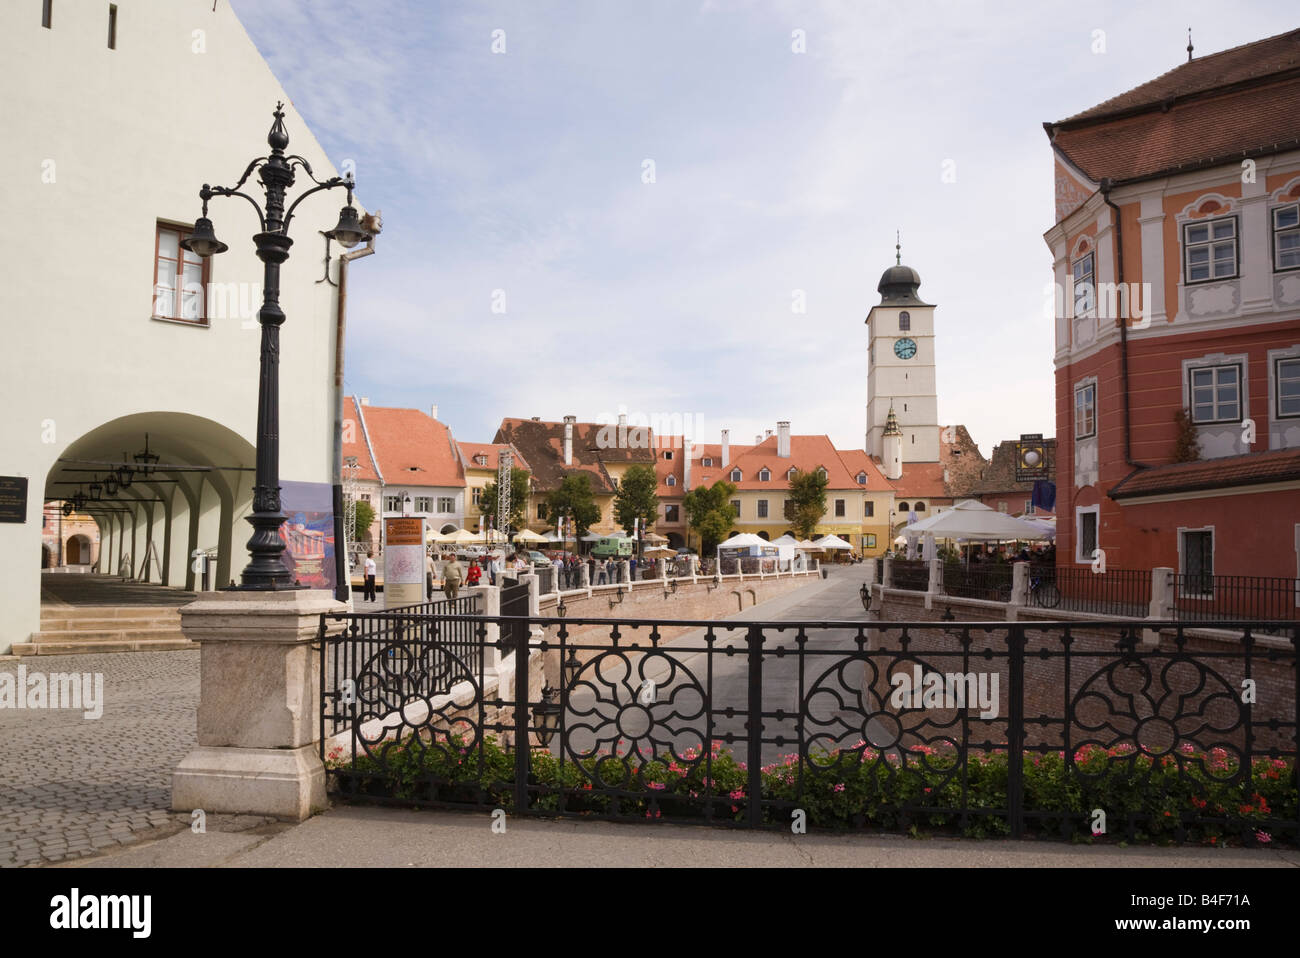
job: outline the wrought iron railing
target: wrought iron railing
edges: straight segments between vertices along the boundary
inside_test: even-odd
[[[1184,622],[1211,622],[1240,618],[1294,621],[1300,617],[1300,579],[1273,577],[1175,574],[1173,578],[1174,618]]]
[[[1033,607],[1114,616],[1146,616],[1149,612],[1152,595],[1150,570],[1112,569],[1094,572],[1092,566],[1084,565],[1079,567],[1033,566],[1030,573],[1028,604]]]
[[[945,595],[999,602],[1009,602],[1012,593],[1013,573],[1011,565],[1002,563],[972,564],[957,562],[944,563],[943,576],[943,591]]]
[[[812,826],[1075,838],[1100,834],[1114,840],[1296,842],[1300,827],[1296,796],[1296,626],[1284,641],[1255,639],[1260,623],[1238,622],[1243,641],[1220,651],[1196,650],[1178,623],[1166,624],[1170,641],[1159,649],[1138,642],[1144,620],[1024,623],[760,622],[459,617],[478,632],[468,654],[448,655],[441,671],[428,666],[427,637],[445,634],[448,618],[430,616],[422,630],[384,628],[377,646],[365,615],[322,616],[322,736],[322,751],[331,788],[339,798],[544,815],[787,828],[803,814]],[[513,655],[509,698],[492,689],[487,652]],[[548,683],[539,688],[533,656],[541,656]],[[1246,678],[1258,684],[1259,696],[1241,695]],[[500,643],[486,641],[488,625],[501,628]],[[343,634],[326,634],[342,618]]]
[[[893,574],[893,588],[914,591],[927,591],[929,586],[929,562],[922,560],[894,560],[892,564]]]

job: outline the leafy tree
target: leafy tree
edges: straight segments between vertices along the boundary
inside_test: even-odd
[[[366,501],[358,500],[355,504],[355,510],[354,525],[351,531],[351,541],[358,543],[370,541],[370,531],[376,515],[373,506]]]
[[[480,496],[479,511],[484,516],[493,516],[496,529],[510,528],[516,530],[524,528],[526,521],[526,513],[530,491],[530,472],[518,467],[511,467],[511,511],[505,522],[495,515],[497,509],[498,487],[494,479],[484,486]]]
[[[719,480],[710,487],[699,486],[687,493],[682,502],[689,526],[702,538],[701,555],[708,555],[714,550],[719,542],[724,541],[735,524],[735,512],[730,501],[738,487],[724,480]]]
[[[829,479],[818,469],[806,472],[796,469],[789,481],[790,496],[784,506],[784,516],[792,526],[798,538],[807,539],[811,537],[815,527],[821,520],[826,511],[826,491]]]
[[[569,516],[572,520],[575,534],[579,539],[586,534],[590,527],[600,521],[601,509],[594,499],[590,476],[584,472],[572,472],[564,476],[560,486],[547,495],[545,504],[547,515],[551,517]]]
[[[1199,460],[1200,454],[1198,432],[1186,410],[1180,408],[1175,414],[1175,422],[1177,430],[1177,435],[1175,441],[1174,462],[1189,462]]]
[[[658,479],[653,467],[646,465],[633,465],[626,470],[620,482],[614,503],[614,512],[617,523],[630,533],[634,527],[635,519],[642,518],[645,530],[651,528],[657,516],[658,498],[657,493]]]

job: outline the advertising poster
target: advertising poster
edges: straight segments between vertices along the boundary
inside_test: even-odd
[[[424,602],[426,597],[425,578],[425,522],[424,518],[394,517],[384,519],[384,592],[385,608],[392,608]]]
[[[295,579],[304,586],[314,589],[333,590],[335,583],[334,552],[334,521],[332,488],[329,484],[286,481],[281,484],[282,510],[287,519],[280,528],[280,536],[285,545],[284,561]]]

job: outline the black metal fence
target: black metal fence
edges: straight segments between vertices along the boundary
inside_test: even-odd
[[[929,584],[929,562],[922,560],[894,560],[892,564],[892,574],[893,588],[914,591],[927,591]]]
[[[933,829],[963,834],[1187,841],[1296,842],[1300,829],[1296,792],[1297,628],[1284,641],[1255,639],[1258,623],[1235,623],[1244,632],[1240,646],[1217,652],[1195,651],[1175,623],[1171,648],[1147,649],[1136,641],[1146,622],[961,623],[651,621],[512,617],[499,619],[431,617],[421,628],[400,630],[361,614],[322,617],[322,718],[322,751],[332,789],[340,798],[545,815],[787,828],[802,815],[811,826],[878,829]],[[442,636],[454,620],[478,632],[469,650],[447,656],[441,669],[426,666],[428,636]],[[494,647],[506,656],[513,693],[493,692],[486,664]],[[486,638],[488,624],[499,626],[503,639],[493,647]],[[1259,696],[1240,694],[1246,677],[1258,683]],[[538,655],[547,679],[539,682],[529,667]],[[327,624],[343,619],[343,634],[327,636]]]
[[[943,591],[945,595],[1008,603],[1011,597],[1013,580],[1012,566],[1008,564],[946,562],[943,568]]]
[[[1240,618],[1294,621],[1300,618],[1300,579],[1270,577],[1203,575],[1174,575],[1173,586],[1174,617],[1183,622],[1212,622]]]

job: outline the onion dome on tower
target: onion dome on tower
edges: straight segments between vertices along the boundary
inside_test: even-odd
[[[880,306],[924,306],[931,305],[920,300],[918,292],[921,279],[917,271],[901,263],[901,239],[896,245],[896,264],[890,267],[883,273],[877,288],[882,298]]]

